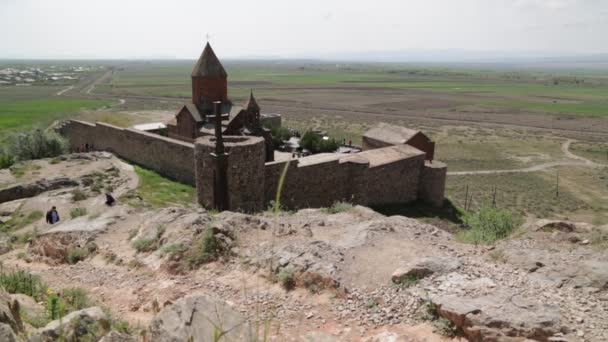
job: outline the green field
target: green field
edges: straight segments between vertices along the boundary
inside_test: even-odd
[[[45,86],[34,86],[24,87],[15,86],[11,87],[0,87],[0,142],[8,138],[11,132],[16,132],[33,127],[46,127],[54,121],[66,118],[76,114],[83,109],[90,109],[99,108],[110,105],[113,101],[90,99],[76,98],[57,96],[54,94],[65,87]]]
[[[49,98],[37,100],[22,100],[10,102],[0,102],[0,125],[3,134],[5,131],[22,129],[34,125],[46,126],[54,120],[65,118],[85,108],[97,108],[108,105],[110,101],[82,99],[58,98]]]
[[[290,88],[311,87],[385,88],[426,92],[431,95],[445,95],[467,104],[484,104],[508,109],[525,110],[550,114],[568,114],[584,116],[608,117],[608,80],[602,74],[571,76],[571,71],[551,72],[519,72],[508,70],[496,70],[456,69],[436,67],[432,69],[403,65],[371,65],[359,64],[333,65],[329,64],[241,63],[226,62],[226,68],[229,74],[230,92],[233,98],[242,98],[252,88],[262,96],[288,94]],[[193,62],[185,62],[145,63],[128,65],[115,72],[113,78],[99,87],[100,91],[117,94],[175,97],[190,97],[190,74]],[[461,109],[459,104],[447,108]]]

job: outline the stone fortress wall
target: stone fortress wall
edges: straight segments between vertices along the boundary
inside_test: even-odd
[[[126,129],[103,123],[92,124],[82,121],[71,120],[58,128],[59,133],[68,138],[72,149],[76,149],[86,144],[93,145],[94,150],[101,150],[111,152],[119,157],[152,170],[162,175],[186,184],[195,185],[194,156],[194,145],[189,143],[133,129]]]
[[[394,203],[404,203],[420,200],[438,206],[443,205],[447,166],[439,162],[425,162],[425,153],[408,145],[391,145],[354,154],[320,154],[285,162],[265,162],[265,147],[263,138],[242,136],[224,136],[225,146],[228,153],[228,197],[230,210],[251,212],[265,209],[275,198],[281,174],[287,165],[287,171],[281,194],[281,205],[288,208],[326,207],[337,201],[344,201],[368,206]],[[68,138],[73,148],[87,144],[93,145],[96,150],[105,150],[127,160],[184,183],[196,185],[199,203],[207,208],[213,205],[215,164],[211,154],[214,150],[214,137],[210,136],[199,138],[192,144],[131,129],[125,129],[102,123],[94,124],[72,120],[60,127],[58,131]]]

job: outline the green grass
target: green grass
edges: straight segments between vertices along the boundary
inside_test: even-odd
[[[153,171],[135,165],[134,167],[139,179],[139,185],[137,189],[137,194],[142,197],[144,201],[155,207],[180,206],[194,206],[196,203],[196,190],[194,187],[173,181],[164,177]]]
[[[608,83],[602,72],[590,73],[582,71],[529,71],[521,72],[507,69],[483,70],[435,66],[431,67],[393,64],[314,64],[303,63],[283,64],[241,63],[226,62],[225,66],[229,74],[230,93],[234,99],[241,99],[252,88],[257,88],[256,95],[266,97],[277,95],[288,95],[293,92],[289,87],[314,87],[385,88],[418,90],[433,94],[468,95],[460,101],[557,114],[571,114],[585,116],[608,116]],[[189,76],[194,60],[170,63],[132,64],[115,73],[114,78],[99,86],[98,91],[118,94],[181,97],[189,97],[191,93]],[[470,100],[470,94],[478,98]]]
[[[577,142],[570,145],[570,151],[576,155],[586,158],[597,163],[608,164],[608,144],[604,143],[595,143],[581,142]]]
[[[322,209],[324,210],[322,211],[328,214],[334,214],[344,212],[346,212],[354,209],[354,206],[350,203],[346,202],[336,201],[330,207]]]
[[[494,191],[496,188],[496,203],[498,207],[523,214],[546,218],[562,218],[572,212],[589,208],[589,204],[578,197],[569,189],[563,186],[560,189],[559,197],[556,198],[555,171],[550,172],[541,172],[486,175],[454,176],[448,176],[446,187],[446,194],[457,206],[465,208],[466,186],[470,186],[468,196],[472,198],[472,204],[469,210],[477,210],[483,206],[492,204]]]
[[[479,244],[485,244],[492,243],[498,240],[506,238],[508,236],[523,223],[523,219],[519,216],[513,214],[507,210],[485,206],[474,213],[468,213],[463,218],[465,229],[458,235],[461,240],[468,243]]]
[[[43,282],[39,276],[20,270],[10,270],[0,269],[0,286],[6,290],[9,293],[13,294],[18,293],[27,295],[32,297],[38,301],[42,300],[46,295],[47,285]]]
[[[78,207],[79,208],[74,208],[70,211],[70,215],[72,219],[83,216],[87,215],[87,209]]]
[[[74,248],[68,252],[67,259],[68,263],[71,264],[75,264],[86,259],[89,255],[89,251],[85,248]]]
[[[51,123],[55,120],[66,118],[85,108],[99,108],[110,104],[112,102],[101,100],[79,99],[58,97],[56,98],[44,98],[23,100],[7,101],[0,101],[0,136],[5,137],[7,133],[21,130],[35,126],[45,126]]]
[[[13,214],[9,220],[3,223],[0,223],[0,231],[6,232],[18,230],[34,223],[38,221],[44,217],[44,213],[39,210],[32,211],[28,213],[24,213],[20,209]]]
[[[165,225],[158,225],[156,228],[156,234],[151,238],[141,238],[137,239],[133,242],[133,246],[138,253],[148,252],[156,250],[160,247],[160,240],[166,229]]]

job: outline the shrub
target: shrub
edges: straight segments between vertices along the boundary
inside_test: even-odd
[[[38,129],[35,129],[14,135],[9,141],[9,153],[16,158],[20,160],[26,160],[56,157],[66,152],[68,148],[67,140],[62,137],[54,131]]]
[[[81,201],[87,199],[88,196],[87,195],[83,190],[79,189],[76,189],[72,191],[72,199],[74,202]]]
[[[316,133],[309,130],[305,132],[300,141],[300,145],[302,148],[310,150],[312,153],[316,153],[333,152],[337,150],[339,146],[335,139],[331,138],[327,140],[325,140]]]
[[[77,248],[70,250],[67,257],[67,260],[69,264],[75,264],[80,261],[84,260],[88,257],[89,253],[88,249],[82,248]]]
[[[91,306],[91,302],[85,290],[81,288],[66,288],[61,291],[60,297],[65,304],[65,308],[67,312],[75,311],[87,308]]]
[[[19,293],[27,295],[32,297],[39,301],[44,297],[47,289],[46,283],[45,285],[39,276],[20,270],[12,271],[0,270],[0,286],[4,288],[7,292],[12,294]]]
[[[73,208],[70,212],[71,218],[73,219],[78,217],[87,215],[87,209],[78,207],[79,208]]]
[[[289,270],[283,270],[278,273],[277,278],[277,279],[281,285],[285,290],[290,290],[294,288],[295,288],[296,283],[293,271]]]
[[[291,134],[287,128],[281,127],[272,127],[271,130],[273,145],[275,148],[281,145],[285,141],[289,140],[291,138]]]
[[[3,169],[11,167],[15,162],[15,158],[11,155],[0,152],[0,169]]]
[[[476,213],[466,214],[463,219],[464,225],[468,229],[461,233],[461,238],[466,242],[477,244],[484,243],[490,243],[506,237],[515,229],[521,225],[523,221],[521,217],[513,214],[507,210],[500,209],[484,206]]]
[[[405,288],[416,285],[420,280],[419,276],[413,275],[406,275],[408,276],[404,277],[397,282],[391,282],[392,285],[398,287]]]
[[[136,250],[139,253],[152,251],[157,249],[158,248],[156,239],[152,239],[138,238],[140,239],[136,239],[133,243],[133,246]]]
[[[337,201],[332,204],[332,206],[324,209],[323,210],[325,213],[332,214],[348,211],[353,209],[354,207],[353,205],[347,202],[346,202]]]
[[[133,242],[133,247],[139,252],[147,252],[155,250],[159,248],[160,243],[160,239],[164,233],[167,228],[163,225],[158,225],[156,228],[156,235],[152,238],[139,238]]]
[[[194,250],[188,257],[188,261],[191,267],[194,266],[210,262],[216,260],[224,253],[224,249],[219,239],[213,234],[213,230],[209,228],[205,232],[198,245]]]
[[[168,245],[164,249],[163,247],[163,252],[169,255],[170,258],[173,258],[177,256],[180,256],[188,250],[188,248],[182,243],[176,243]]]
[[[12,230],[18,230],[27,226],[39,220],[44,217],[44,213],[39,210],[35,210],[37,211],[33,211],[26,215],[25,213],[19,211],[15,214],[7,221],[0,225],[0,231],[4,231],[4,232]]]

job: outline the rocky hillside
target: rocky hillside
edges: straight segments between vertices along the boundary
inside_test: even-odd
[[[138,190],[138,178],[132,167],[106,153],[92,153],[34,162],[19,178],[7,170],[0,172],[3,188],[0,197],[2,284],[7,290],[0,295],[0,340],[50,341],[63,337],[89,341],[259,341],[445,341],[455,339],[477,341],[608,341],[608,228],[579,223],[542,221],[529,222],[506,239],[491,245],[477,246],[461,242],[452,233],[404,216],[385,216],[367,208],[341,204],[330,208],[250,215],[230,212],[214,213],[192,206],[153,206]],[[56,225],[47,225],[39,214],[54,204],[59,209],[62,220]],[[86,304],[75,305],[68,295],[77,289],[87,294]],[[32,291],[28,275],[40,278],[48,292]],[[65,307],[59,315],[63,320],[50,319],[53,300]],[[104,205],[106,191],[111,191],[119,201],[114,207]],[[15,270],[27,275],[15,281]]]

